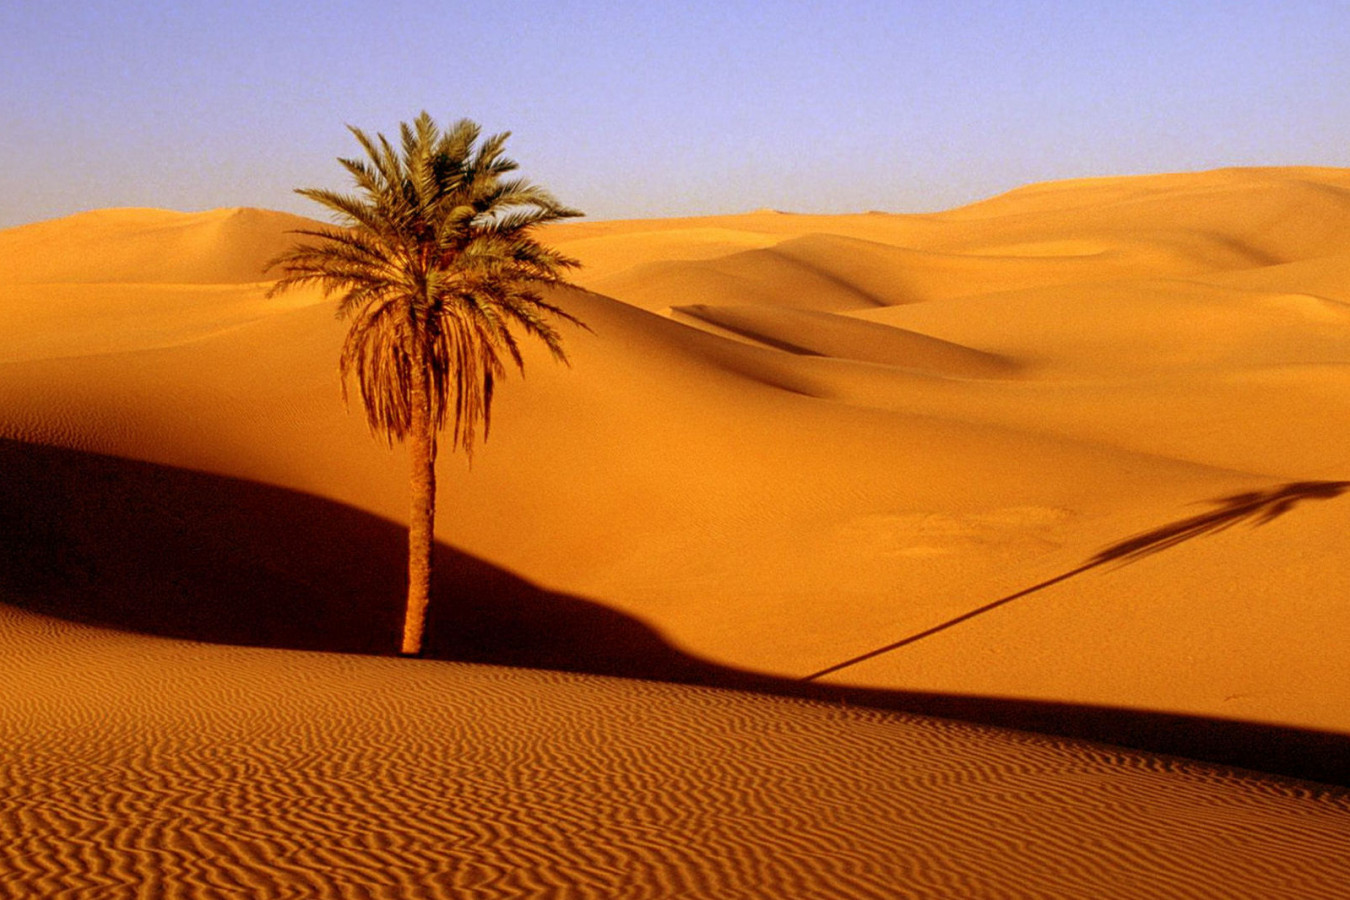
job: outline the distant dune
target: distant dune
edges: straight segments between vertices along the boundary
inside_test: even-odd
[[[545,237],[583,262],[578,289],[552,297],[591,328],[568,330],[569,368],[532,349],[526,375],[501,387],[490,439],[473,462],[440,460],[439,581],[430,620],[432,661],[377,659],[395,648],[407,489],[402,452],[371,438],[359,411],[343,411],[335,368],[344,326],[317,292],[267,300],[265,264],[310,220],[262,210],[106,210],[0,231],[0,685],[0,896],[775,896],[1336,897],[1350,879],[1349,795],[1350,725],[1350,555],[1350,170],[1287,167],[1039,184],[938,215],[749,215],[557,225]]]

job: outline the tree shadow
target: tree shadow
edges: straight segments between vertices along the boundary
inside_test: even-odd
[[[837,663],[802,678],[808,682],[913,644],[1032,594],[1099,567],[1113,563],[1126,565],[1198,537],[1219,532],[1245,521],[1259,527],[1286,513],[1305,500],[1334,499],[1350,488],[1350,481],[1304,481],[1288,483],[1262,491],[1247,492],[1216,500],[1217,509],[1139,534],[1105,548],[1081,566],[1005,597],[979,607],[924,630]]]
[[[1259,527],[1287,513],[1301,502],[1308,500],[1325,500],[1337,498],[1350,488],[1350,481],[1299,481],[1273,487],[1263,491],[1250,491],[1213,501],[1216,508],[1206,513],[1191,517],[1142,533],[1110,546],[1098,553],[1085,567],[1093,567],[1115,562],[1125,564],[1171,548],[1194,538],[1219,532],[1243,522]]]
[[[63,449],[0,439],[0,593],[11,605],[61,618],[155,635],[252,646],[393,655],[399,644],[406,572],[406,532],[404,527],[337,502],[259,483]],[[1115,708],[826,685],[735,669],[680,652],[640,621],[595,602],[540,588],[496,566],[447,546],[437,545],[438,580],[429,611],[427,656],[432,658],[677,682],[940,716],[1126,746],[1333,784],[1350,785],[1350,735]],[[1284,501],[1258,503],[1258,519]],[[1285,510],[1304,495],[1287,493]],[[1307,488],[1309,498],[1328,487]]]

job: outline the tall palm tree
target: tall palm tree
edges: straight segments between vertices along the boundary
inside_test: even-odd
[[[480,430],[487,437],[495,382],[505,374],[508,359],[523,373],[522,351],[513,327],[542,340],[557,361],[567,361],[555,320],[583,323],[543,299],[541,288],[568,285],[564,273],[579,263],[539,243],[533,231],[539,225],[583,214],[560,204],[548,191],[510,174],[519,167],[502,153],[509,132],[480,139],[480,126],[463,119],[443,132],[424,111],[411,124],[401,123],[398,151],[381,133],[374,138],[349,125],[366,158],[338,160],[356,184],[354,194],[307,187],[296,191],[334,213],[336,226],[296,231],[307,238],[268,263],[283,272],[268,296],[308,284],[339,296],[338,316],[351,322],[338,363],[345,403],[349,376],[355,379],[372,433],[408,444],[411,488],[408,591],[401,654],[420,655],[432,574],[437,437],[448,424],[452,447],[471,456]]]

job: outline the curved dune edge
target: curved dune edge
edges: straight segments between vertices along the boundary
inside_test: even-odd
[[[903,368],[942,376],[964,378],[988,378],[1009,377],[1017,370],[1014,363],[1000,357],[913,332],[857,318],[803,310],[754,306],[715,306],[699,304],[671,308],[671,315],[680,320],[712,326],[717,331],[799,355],[829,357]]]
[[[36,896],[339,897],[356,895],[509,897],[554,892],[583,897],[934,896],[1333,897],[1350,876],[1350,794],[1095,745],[862,709],[655,683],[475,666],[193,644],[76,627],[0,606],[0,638],[10,683],[20,687],[1,708],[0,881],[10,896]]]

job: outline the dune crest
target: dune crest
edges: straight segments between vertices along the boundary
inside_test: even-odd
[[[955,377],[1006,377],[1016,370],[1015,364],[1003,358],[902,329],[884,326],[868,320],[790,308],[691,305],[672,308],[671,313],[679,320],[700,323],[756,343],[800,355],[828,357],[895,366]]]
[[[100,210],[0,231],[0,285],[47,283],[99,284],[104,283],[211,284],[262,282],[270,277],[263,271],[264,264],[295,239],[288,232],[322,224],[291,214],[246,208],[227,208],[192,214],[152,209],[122,209]]]

